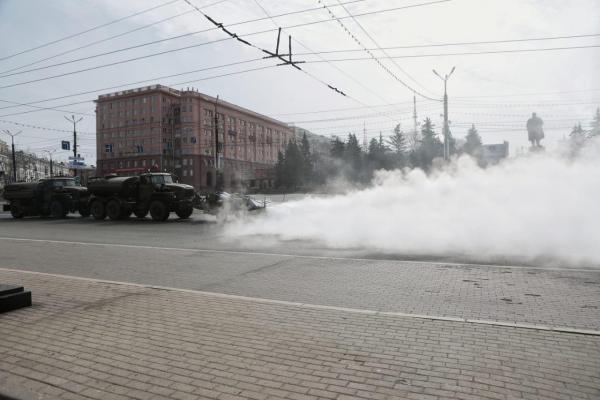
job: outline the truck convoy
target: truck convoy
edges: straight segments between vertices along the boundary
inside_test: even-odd
[[[4,197],[9,203],[3,210],[10,211],[13,218],[22,218],[25,216],[51,216],[55,218],[63,218],[70,212],[79,212],[84,218],[90,215],[88,203],[88,190],[84,187],[78,186],[73,178],[63,177],[44,179],[37,182],[8,184],[4,189]]]
[[[165,221],[173,211],[181,219],[189,218],[195,208],[207,213],[222,217],[240,212],[264,209],[267,202],[260,203],[249,196],[233,195],[223,192],[215,192],[204,195],[197,195],[192,186],[173,182],[173,176],[167,173],[148,173],[133,176],[120,177],[112,176],[90,178],[87,187],[78,186],[73,178],[63,177],[44,179],[34,183],[18,183],[6,185],[3,197],[10,202],[4,206],[4,211],[10,211],[14,218],[21,218],[25,216],[51,216],[55,218],[64,218],[70,212],[79,212],[82,217],[92,217],[97,220],[103,220],[107,217],[112,220],[128,219],[132,214],[141,219],[149,214],[154,221]]]
[[[165,173],[145,173],[137,176],[123,177],[108,177],[91,179],[88,183],[89,201],[89,209],[94,219],[103,221],[107,216],[112,220],[117,220],[129,217],[132,213],[139,218],[143,218],[149,213],[154,221],[165,221],[174,210],[178,217],[184,219],[189,218],[193,211],[193,201],[195,194],[193,187],[189,185],[174,183],[172,175]]]

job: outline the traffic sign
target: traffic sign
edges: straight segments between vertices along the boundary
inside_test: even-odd
[[[61,141],[61,146],[62,150],[70,150],[70,142],[68,141]]]

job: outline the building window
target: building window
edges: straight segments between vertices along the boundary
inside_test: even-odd
[[[191,170],[190,169],[189,174],[190,177],[193,176],[193,170]]]
[[[186,177],[187,175],[187,170],[183,170],[183,176]]]
[[[190,137],[190,143],[194,144],[197,143],[196,137]]]
[[[113,149],[113,145],[111,144],[105,144],[105,152],[108,153],[112,153]]]

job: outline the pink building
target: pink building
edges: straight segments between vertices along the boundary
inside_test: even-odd
[[[215,187],[217,176],[219,183],[228,188],[248,187],[259,188],[271,187],[273,183],[273,170],[279,150],[283,152],[288,140],[293,139],[293,129],[284,123],[230,103],[203,94],[193,90],[180,91],[160,85],[155,85],[98,96],[96,103],[97,143],[97,175],[117,174],[128,175],[150,170],[171,172],[178,176],[181,182],[193,185],[197,190]],[[215,165],[218,161],[218,175],[215,170]]]

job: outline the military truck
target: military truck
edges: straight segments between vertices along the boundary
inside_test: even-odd
[[[178,217],[184,219],[189,218],[193,211],[194,190],[192,186],[175,183],[172,175],[165,173],[145,173],[140,175],[124,177],[111,176],[90,179],[88,183],[88,189],[90,193],[89,208],[94,219],[102,220],[107,217],[112,220],[117,220],[128,218],[132,213],[139,218],[145,218],[149,212],[154,221],[165,221],[174,210]]]
[[[25,216],[51,216],[55,218],[64,218],[70,212],[78,212],[84,217],[89,216],[90,212],[88,206],[88,195],[87,188],[77,185],[73,178],[63,177],[56,177],[41,180],[37,182],[19,183],[8,184],[4,189],[4,198],[10,203],[2,208],[6,211],[10,211],[13,218],[22,218]]]

